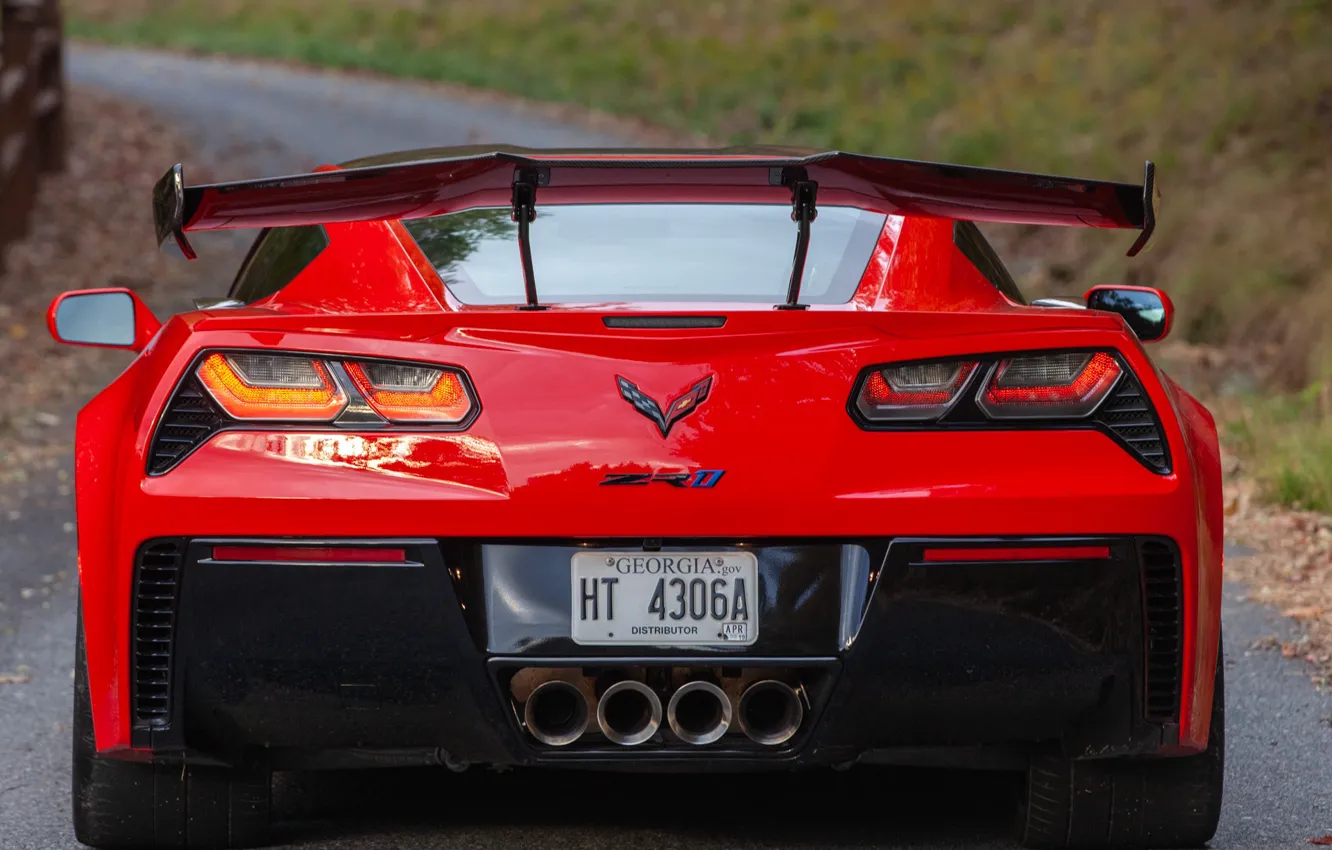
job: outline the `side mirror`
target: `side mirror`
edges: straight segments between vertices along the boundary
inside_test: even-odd
[[[1156,341],[1165,338],[1173,325],[1174,305],[1166,294],[1154,288],[1134,286],[1095,286],[1085,294],[1087,308],[1117,313],[1123,317],[1131,330],[1144,342]]]
[[[56,296],[47,312],[48,328],[53,338],[65,344],[127,349],[136,353],[142,350],[162,326],[143,302],[130,289],[114,288],[69,291]]]

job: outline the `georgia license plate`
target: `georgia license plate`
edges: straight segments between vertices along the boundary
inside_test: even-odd
[[[758,635],[758,592],[757,559],[753,552],[729,551],[697,552],[631,552],[589,551],[574,553],[571,566],[572,606],[572,638],[578,644],[717,645],[751,645]]]

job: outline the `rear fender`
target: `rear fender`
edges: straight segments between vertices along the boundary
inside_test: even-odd
[[[128,728],[129,684],[120,674],[128,669],[128,648],[121,639],[126,632],[128,612],[125,600],[127,585],[121,584],[115,556],[118,523],[116,490],[124,463],[133,463],[136,454],[122,450],[134,433],[128,422],[138,384],[137,370],[132,366],[81,410],[77,418],[75,442],[75,468],[79,582],[86,649],[88,679],[96,743],[99,751],[127,747],[129,737],[119,731]]]
[[[129,652],[130,589],[133,566],[116,555],[123,550],[123,532],[129,525],[122,514],[126,502],[119,489],[142,476],[142,436],[161,403],[154,404],[165,370],[170,368],[189,330],[180,318],[172,318],[140,357],[80,411],[76,421],[74,466],[78,541],[78,567],[90,694],[97,750],[129,754]]]
[[[1185,631],[1194,641],[1193,655],[1184,657],[1191,662],[1193,688],[1185,696],[1184,709],[1191,742],[1200,748],[1205,747],[1209,732],[1215,668],[1218,659],[1223,573],[1224,533],[1224,515],[1219,440],[1214,418],[1204,405],[1172,380],[1165,378],[1164,385],[1179,416],[1184,444],[1193,472],[1191,478],[1197,515],[1197,593],[1194,625]]]
[[[1194,546],[1181,539],[1182,575],[1185,598],[1183,633],[1183,680],[1181,684],[1180,749],[1188,753],[1204,750],[1208,740],[1215,666],[1219,651],[1224,527],[1218,433],[1213,416],[1200,402],[1161,371],[1147,353],[1144,346],[1125,324],[1121,350],[1147,391],[1169,437],[1175,473],[1192,489],[1195,509]]]

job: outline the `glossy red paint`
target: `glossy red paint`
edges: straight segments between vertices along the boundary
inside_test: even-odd
[[[923,557],[926,562],[993,562],[1043,560],[1080,560],[1109,558],[1110,551],[1108,546],[1023,546],[1019,547],[946,547],[925,549]]]
[[[51,302],[46,316],[49,333],[56,341],[71,345],[128,350],[138,353],[142,351],[161,328],[161,323],[147,306],[132,290],[125,288],[99,288],[93,289],[67,291],[60,294]],[[56,318],[61,304],[68,298],[81,296],[115,293],[128,295],[133,302],[135,327],[134,342],[130,345],[108,345],[75,341],[64,339],[58,334]]]
[[[424,271],[407,256],[394,229],[402,226],[383,222],[370,222],[362,224],[332,224],[324,226],[330,243],[292,283],[255,305],[291,312],[329,312],[347,314],[438,312],[443,308],[442,285],[434,271],[427,265]],[[376,281],[373,286],[348,286],[348,279]]]
[[[1193,743],[1204,742],[1209,728],[1212,686],[1220,639],[1224,517],[1221,487],[1222,477],[1218,436],[1214,418],[1204,405],[1164,375],[1159,375],[1168,396],[1174,404],[1184,435],[1183,443],[1189,454],[1193,474],[1190,479],[1195,509],[1196,544],[1192,563],[1185,561],[1185,591],[1194,601],[1185,608],[1185,665],[1192,665],[1192,690],[1186,689],[1182,712],[1185,719],[1181,727],[1191,733]],[[1181,746],[1187,746],[1186,739],[1181,735]],[[1190,590],[1190,581],[1196,582]]]
[[[953,234],[954,221],[889,215],[852,305],[867,310],[968,312],[973,311],[1001,311],[1016,306],[998,291],[970,262],[955,244]]]
[[[1179,753],[1205,746],[1219,624],[1221,552],[1220,471],[1215,426],[1204,407],[1159,372],[1119,317],[1094,311],[1031,308],[1009,302],[975,270],[953,244],[950,220],[891,215],[851,303],[780,312],[765,304],[563,304],[541,312],[458,305],[396,223],[329,224],[330,247],[287,288],[249,308],[196,311],[171,318],[145,353],[80,413],[76,441],[80,574],[97,747],[127,755],[130,738],[128,657],[133,553],[148,538],[177,535],[241,537],[702,537],[1166,535],[1177,541],[1184,561],[1185,658]],[[165,476],[145,475],[147,448],[161,411],[178,381],[201,352],[215,348],[284,350],[441,363],[466,370],[481,404],[481,415],[465,431],[253,428],[220,432]],[[1106,435],[1091,430],[864,431],[846,411],[857,375],[869,365],[914,359],[1061,348],[1118,350],[1160,415],[1173,463],[1169,475],[1153,474]],[[712,396],[665,437],[618,395],[617,373],[658,399],[715,374]],[[712,489],[598,487],[608,472],[726,469],[726,477]],[[642,331],[606,328],[602,316],[625,312],[725,314],[723,328]],[[500,198],[486,171],[476,184]],[[198,215],[221,216],[216,205]]]

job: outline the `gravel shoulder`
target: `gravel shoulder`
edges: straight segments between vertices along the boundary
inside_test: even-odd
[[[0,724],[0,845],[17,850],[75,847],[68,817],[69,714],[76,583],[69,449],[74,411],[124,364],[103,352],[58,348],[46,341],[40,312],[58,289],[103,285],[122,275],[164,314],[193,295],[218,295],[230,279],[240,242],[202,244],[206,260],[190,265],[160,260],[152,251],[147,190],[167,164],[204,162],[220,178],[288,172],[377,150],[462,142],[519,141],[537,145],[614,143],[618,139],[535,115],[452,99],[427,87],[224,62],[80,47],[70,55],[77,123],[89,140],[84,153],[120,151],[52,182],[43,192],[43,217],[62,224],[38,224],[25,259],[0,281],[2,355],[20,357],[24,367],[0,376],[6,387],[23,385],[24,401],[0,412],[0,586],[0,678]],[[338,776],[323,805],[314,806],[306,789],[286,784],[279,799],[284,839],[311,848],[512,847],[1008,847],[1008,813],[1017,785],[1003,776],[858,770],[842,774],[751,778],[575,775],[414,772]],[[1227,797],[1215,848],[1299,847],[1332,829],[1332,701],[1316,691],[1298,654],[1263,649],[1300,640],[1300,632],[1275,609],[1254,604],[1255,589],[1231,584],[1225,590],[1230,736]],[[1253,576],[1281,534],[1229,550],[1230,573]],[[802,802],[779,813],[750,799]],[[93,89],[136,101],[137,107],[93,93]],[[99,227],[100,242],[83,234]]]
[[[1228,487],[1227,508],[1227,533],[1236,544],[1255,554],[1226,562],[1230,579],[1245,582],[1247,598],[1276,609],[1294,623],[1293,634],[1283,637],[1275,635],[1264,636],[1257,646],[1280,652],[1284,657],[1301,660],[1308,666],[1315,684],[1326,694],[1332,686],[1332,517],[1312,512],[1275,508],[1255,499],[1253,483],[1241,480]]]

